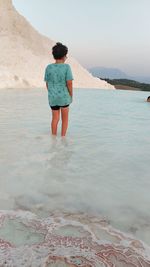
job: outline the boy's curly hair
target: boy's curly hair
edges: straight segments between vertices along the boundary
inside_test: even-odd
[[[54,59],[60,59],[67,55],[68,51],[68,48],[66,46],[59,42],[58,41],[54,47],[52,47],[52,52]]]

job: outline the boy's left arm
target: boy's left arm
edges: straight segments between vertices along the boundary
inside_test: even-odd
[[[46,67],[44,76],[44,80],[46,83],[46,88],[48,91],[48,84],[47,73],[47,69]]]

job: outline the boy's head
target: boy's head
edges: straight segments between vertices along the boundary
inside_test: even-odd
[[[147,101],[148,102],[150,102],[150,96],[148,96]]]
[[[54,59],[57,59],[55,60],[60,59],[61,59],[66,56],[68,52],[68,48],[64,45],[63,44],[58,42],[59,43],[55,43],[57,44],[52,48],[52,52]]]

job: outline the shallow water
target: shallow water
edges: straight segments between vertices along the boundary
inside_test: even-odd
[[[63,139],[60,136],[60,127],[58,133],[58,137],[53,139],[50,133],[50,120],[51,116],[48,104],[46,90],[37,89],[31,90],[0,90],[0,185],[0,209],[21,209],[31,211],[43,218],[51,212],[83,213],[93,215],[99,215],[106,219],[114,228],[122,231],[150,245],[150,212],[149,208],[150,200],[149,190],[150,186],[149,171],[150,151],[149,124],[150,104],[145,101],[148,95],[146,92],[93,90],[78,89],[74,91],[74,101],[70,109],[70,122],[67,137]]]

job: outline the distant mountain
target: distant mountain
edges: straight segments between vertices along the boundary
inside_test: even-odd
[[[134,76],[134,77],[132,77],[132,79],[136,80],[136,81],[138,81],[138,82],[142,82],[142,83],[149,83],[150,84],[150,76]],[[130,77],[131,78],[131,77]]]
[[[115,68],[113,68],[99,67],[101,66],[97,67],[89,68],[88,71],[95,77],[111,79],[126,79],[133,80],[144,83],[150,83],[150,76],[131,76],[126,74],[126,73],[119,69]]]
[[[98,67],[95,67],[88,69],[90,73],[91,72],[93,76],[102,78],[117,79],[125,78],[129,77],[125,74],[127,73],[125,73],[119,69],[115,68],[114,68]]]

